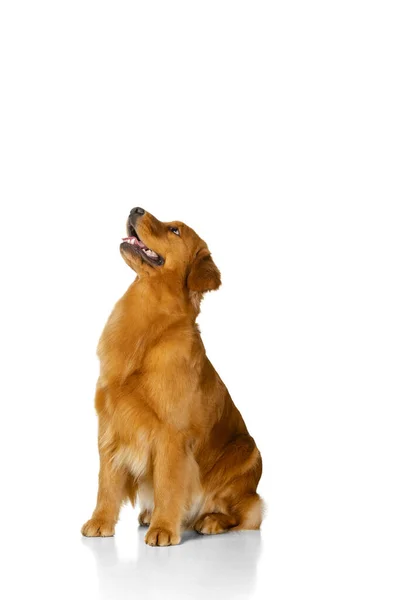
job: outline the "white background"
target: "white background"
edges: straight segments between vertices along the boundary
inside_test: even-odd
[[[404,305],[403,262],[404,56],[402,3],[389,1],[160,2],[2,1],[0,10],[1,294],[1,485],[2,582],[4,598],[141,598],[402,599],[404,591],[403,376]],[[206,240],[222,273],[223,288],[205,298],[200,323],[208,354],[230,390],[262,452],[265,470],[260,488],[268,507],[262,533],[187,539],[180,547],[159,550],[144,546],[134,510],[124,509],[115,540],[81,540],[80,527],[94,508],[98,464],[93,393],[97,375],[96,344],[108,313],[134,278],[118,251],[128,211],[139,204],[163,220],[183,219]]]

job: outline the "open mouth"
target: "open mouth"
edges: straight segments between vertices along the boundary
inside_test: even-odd
[[[164,263],[164,259],[158,254],[154,251],[146,246],[142,241],[138,235],[134,227],[130,224],[128,224],[128,237],[123,238],[123,244],[127,244],[131,246],[131,250],[135,251],[139,255],[147,262],[152,265],[161,265]]]

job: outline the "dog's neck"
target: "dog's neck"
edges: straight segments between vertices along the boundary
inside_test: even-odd
[[[144,277],[138,278],[133,282],[121,300],[124,304],[126,310],[142,316],[142,320],[150,323],[160,319],[163,316],[168,324],[169,321],[186,320],[193,324],[200,311],[200,305],[203,295],[198,292],[190,292],[181,280],[174,276],[170,278]]]
[[[98,353],[101,364],[101,371],[107,380],[112,366],[122,365],[121,379],[125,379],[128,374],[140,367],[145,354],[166,331],[181,323],[181,329],[188,338],[190,330],[200,335],[194,322],[199,311],[199,299],[192,299],[187,289],[174,281],[160,281],[154,278],[137,278],[116,305],[109,318],[102,334],[98,347]],[[197,300],[197,309],[194,301]]]

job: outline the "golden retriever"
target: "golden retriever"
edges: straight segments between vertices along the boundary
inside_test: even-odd
[[[137,278],[116,305],[106,324],[99,343],[100,375],[97,383],[95,403],[99,421],[98,441],[100,458],[99,485],[97,503],[91,519],[81,528],[84,536],[112,536],[122,503],[128,499],[134,504],[137,497],[140,504],[139,524],[149,526],[145,540],[150,546],[165,546],[180,543],[182,528],[192,528],[202,534],[218,534],[230,530],[259,529],[262,518],[262,501],[256,490],[262,471],[261,455],[227,389],[207,357],[196,321],[203,293],[220,288],[220,273],[211,256],[206,244],[191,228],[180,222],[164,223],[138,207],[131,210],[127,223],[127,235],[120,247],[122,258],[137,274]]]

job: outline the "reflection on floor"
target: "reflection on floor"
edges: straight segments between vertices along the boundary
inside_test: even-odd
[[[145,528],[138,528],[138,539],[133,541],[137,549],[137,556],[133,558],[120,558],[117,540],[113,538],[83,538],[83,543],[94,555],[97,567],[100,600],[117,600],[141,598],[149,599],[160,598],[193,599],[197,600],[204,598],[230,600],[253,597],[257,566],[261,551],[261,533],[256,531],[228,533],[214,536],[201,536],[193,532],[185,532],[181,545],[167,548],[152,548],[143,543]]]

